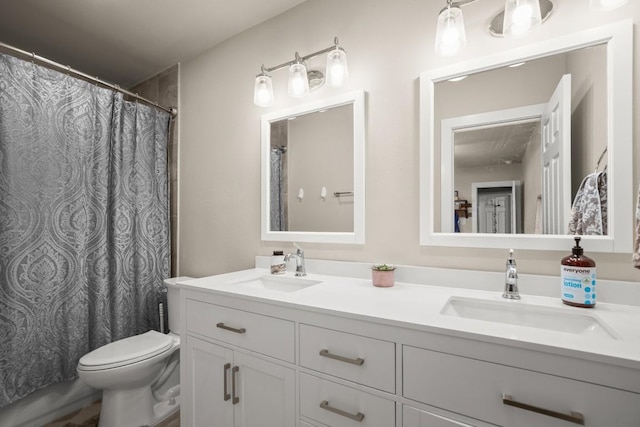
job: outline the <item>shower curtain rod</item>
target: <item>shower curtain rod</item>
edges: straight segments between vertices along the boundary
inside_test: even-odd
[[[4,43],[0,42],[0,47],[19,54],[60,69],[68,73],[73,74],[91,82],[93,82],[130,96],[134,97],[138,100],[162,110],[169,112],[172,118],[176,117],[178,112],[176,107],[164,107],[155,102],[140,96],[137,94],[124,89],[117,85],[101,80],[97,77],[94,77],[79,71],[72,69],[69,65],[66,66],[38,55],[32,52],[28,52]]]

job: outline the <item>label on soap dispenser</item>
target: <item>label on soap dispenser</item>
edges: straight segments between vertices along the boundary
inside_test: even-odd
[[[596,267],[582,267],[561,265],[561,295],[562,299],[568,302],[585,305],[594,305],[596,301]]]

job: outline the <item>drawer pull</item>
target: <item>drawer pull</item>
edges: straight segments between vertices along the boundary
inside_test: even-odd
[[[231,367],[231,363],[228,363],[224,365],[223,370],[224,382],[223,380],[224,385],[223,392],[224,397],[224,401],[228,401],[231,397],[231,396],[228,392],[228,381],[227,379],[228,375],[228,371]]]
[[[362,358],[358,358],[354,359],[345,357],[343,356],[332,354],[326,349],[324,349],[319,352],[320,356],[326,357],[332,359],[348,363],[360,366],[364,364],[364,359]]]
[[[223,323],[221,322],[216,324],[217,327],[222,329],[240,334],[244,334],[246,331],[246,329],[244,328],[235,328],[228,326],[227,326]]]
[[[583,414],[576,412],[571,412],[571,414],[565,414],[534,406],[514,400],[511,396],[507,394],[503,394],[503,404],[538,413],[563,420],[580,425],[584,425],[584,418]]]
[[[239,370],[239,366],[234,366],[232,369],[232,396],[233,394],[232,403],[233,405],[237,404],[240,400],[236,393],[236,374]]]
[[[360,422],[363,420],[365,415],[363,413],[359,412],[355,415],[339,409],[333,407],[329,405],[329,402],[325,400],[320,403],[320,408],[324,409],[347,418]]]

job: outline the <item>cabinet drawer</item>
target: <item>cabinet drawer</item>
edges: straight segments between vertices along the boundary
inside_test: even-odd
[[[474,427],[473,425],[465,423],[425,411],[420,410],[404,405],[403,408],[403,427]]]
[[[387,399],[329,381],[321,379],[311,375],[300,373],[300,414],[313,420],[334,427],[391,427],[395,426],[395,402]]]
[[[294,322],[206,303],[188,299],[186,313],[187,331],[195,333],[293,363],[295,358],[294,341]]]
[[[395,343],[375,339],[302,324],[300,324],[300,365],[315,370],[395,394]]]
[[[513,427],[544,426],[568,427],[575,424],[548,414],[542,414],[532,411],[537,408],[552,411],[557,415],[570,415],[574,412],[584,415],[584,425],[594,427],[614,426],[619,427],[637,427],[640,419],[640,395],[611,388],[555,376],[403,345],[403,393],[404,397],[495,424]],[[515,401],[529,406],[525,408],[510,406]],[[510,396],[505,403],[503,399],[506,395]]]

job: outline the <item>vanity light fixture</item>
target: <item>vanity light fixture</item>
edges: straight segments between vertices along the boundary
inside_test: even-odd
[[[552,0],[505,0],[505,9],[491,20],[489,30],[492,35],[501,36],[521,36],[525,34],[532,28],[543,22],[550,15],[553,8]],[[437,22],[436,42],[435,47],[437,53],[443,56],[453,56],[466,45],[466,37],[462,10],[462,6],[472,3],[478,0],[447,0],[447,6],[440,11]]]
[[[309,91],[319,87],[324,83],[325,76],[319,70],[307,70],[306,61],[317,56],[327,53],[326,70],[326,80],[329,85],[337,87],[342,85],[348,81],[348,71],[346,53],[343,48],[339,46],[338,38],[334,37],[334,46],[301,57],[296,51],[294,60],[272,67],[261,66],[261,73],[256,76],[254,90],[254,105],[265,107],[272,105],[274,100],[272,79],[269,73],[288,67],[289,71],[288,88],[289,96],[298,98],[307,95]]]

